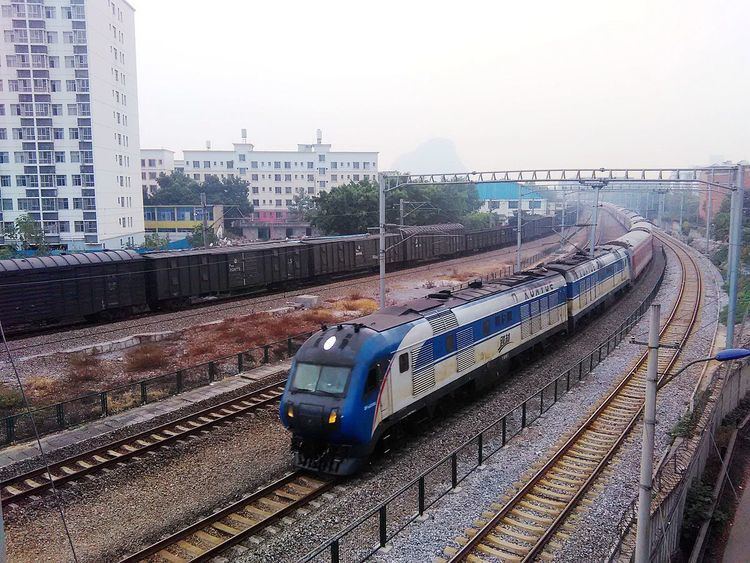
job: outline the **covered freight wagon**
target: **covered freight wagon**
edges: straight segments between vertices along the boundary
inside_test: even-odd
[[[112,318],[146,306],[146,296],[144,275],[145,261],[137,252],[123,250],[102,251],[20,259],[0,260],[0,318],[6,331],[21,327],[106,317]]]

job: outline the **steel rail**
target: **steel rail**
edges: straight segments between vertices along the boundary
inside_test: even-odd
[[[638,420],[643,408],[643,398],[641,390],[637,398],[638,407],[619,431],[617,436],[608,443],[606,438],[601,440],[607,449],[596,464],[592,463],[585,469],[589,474],[579,480],[571,480],[567,474],[563,476],[573,485],[574,493],[565,503],[558,502],[555,510],[551,510],[532,493],[545,479],[563,483],[552,470],[562,471],[558,466],[566,455],[577,447],[581,448],[584,434],[591,431],[593,425],[605,416],[617,416],[610,411],[629,412],[627,399],[623,400],[624,392],[638,385],[647,362],[647,354],[643,354],[625,378],[566,442],[523,487],[457,550],[447,549],[451,562],[467,559],[474,552],[483,551],[494,557],[525,561],[530,561],[539,554],[599,475]],[[661,337],[674,331],[677,323],[681,347],[692,332],[700,309],[702,292],[702,279],[700,269],[693,258],[680,244],[659,236],[660,240],[670,246],[680,261],[683,271],[678,297],[668,318],[660,331]],[[518,506],[524,507],[523,502],[527,510],[548,515],[537,520],[546,520],[546,528],[539,528],[538,524],[523,524],[519,527],[510,522],[502,522]],[[492,534],[501,524],[510,529],[536,528],[537,536],[516,532],[508,535],[527,544],[506,541]],[[675,364],[680,354],[679,349],[671,353],[660,372],[663,378]],[[690,318],[685,327],[679,326],[680,316],[684,314],[685,304],[689,306]],[[686,296],[692,273],[687,271],[689,265],[694,271],[695,286],[690,294]],[[562,489],[563,485],[547,483],[546,488],[552,491],[555,487]],[[489,538],[490,547],[482,545],[485,538]],[[617,400],[621,400],[620,404],[612,405]],[[580,465],[576,470],[584,471]],[[555,504],[548,500],[548,505]],[[599,436],[606,435],[600,431]]]
[[[130,556],[122,559],[121,563],[132,563],[145,560],[154,561],[166,560],[173,563],[206,561],[210,559],[249,536],[265,529],[273,522],[292,511],[302,507],[321,494],[333,487],[337,480],[324,478],[306,471],[296,471],[266,486],[247,497],[224,508],[212,515],[202,519]]]
[[[3,506],[33,494],[38,494],[52,487],[53,483],[57,486],[112,465],[204,430],[217,424],[251,412],[275,402],[281,397],[286,379],[281,379],[236,398],[182,417],[178,419],[126,438],[121,439],[53,463],[47,468],[40,468],[15,476],[0,483],[1,502]],[[285,373],[285,369],[270,375]]]

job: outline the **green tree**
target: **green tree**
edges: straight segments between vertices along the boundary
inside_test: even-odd
[[[150,233],[145,235],[144,243],[141,246],[141,248],[152,250],[156,250],[163,249],[167,248],[170,240],[168,233],[163,237],[160,236],[159,233]]]
[[[408,186],[391,190],[387,193],[386,208],[386,221],[395,225],[399,219],[398,200],[402,199],[412,202],[423,202],[428,204],[409,214],[407,224],[418,225],[441,223],[460,223],[477,219],[469,217],[480,208],[482,203],[479,198],[475,185],[467,184]],[[376,226],[379,218],[378,205],[378,185],[366,180],[359,182],[351,182],[322,193],[313,200],[315,207],[306,217],[326,234],[350,234],[366,232],[367,228]]]
[[[22,215],[16,219],[12,227],[6,230],[6,236],[18,241],[18,247],[22,250],[35,250],[38,255],[44,255],[48,254],[49,246],[46,241],[40,222],[26,215]]]
[[[193,248],[204,248],[204,243],[202,225],[196,225],[194,228],[192,233],[186,237],[188,241]],[[208,245],[214,245],[218,243],[218,238],[213,229],[209,228],[207,231],[207,241]]]
[[[234,218],[246,216],[252,213],[253,208],[248,198],[249,194],[249,183],[239,178],[220,178],[214,175],[209,175],[201,186],[200,190],[205,191],[207,204],[212,205],[222,205],[225,207],[224,218]]]
[[[144,199],[144,205],[200,205],[200,184],[180,171],[175,171],[167,175],[162,173],[157,180],[159,187],[153,195],[145,194]]]
[[[294,219],[312,221],[313,217],[318,213],[313,198],[306,194],[298,194],[293,197],[292,204],[287,207],[290,214]]]
[[[13,258],[15,255],[15,250],[12,246],[4,245],[0,247],[0,260],[9,259]]]

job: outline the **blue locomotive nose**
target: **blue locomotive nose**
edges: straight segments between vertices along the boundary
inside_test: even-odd
[[[308,438],[329,439],[338,434],[341,427],[342,411],[342,402],[339,398],[304,395],[296,397],[292,396],[282,405],[282,412],[287,426],[295,432],[307,436]]]

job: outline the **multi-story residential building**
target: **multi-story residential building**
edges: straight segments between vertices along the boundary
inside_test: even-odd
[[[167,174],[171,173],[175,168],[174,151],[163,149],[141,149],[140,153],[141,157],[141,185],[144,193],[153,194],[158,188],[157,180],[161,173]]]
[[[317,130],[317,142],[313,144],[298,144],[296,150],[284,151],[256,151],[253,144],[247,142],[235,143],[233,150],[184,150],[184,160],[175,162],[175,167],[198,181],[204,181],[207,175],[229,178],[238,177],[250,183],[250,198],[259,219],[263,217],[268,222],[287,222],[288,209],[293,203],[295,195],[315,196],[336,186],[354,181],[377,180],[378,152],[333,151],[330,144],[323,144],[321,130]]]
[[[0,0],[0,24],[3,36],[0,45],[0,194],[3,231],[24,214],[40,222],[49,243],[70,249],[118,248],[142,241],[144,228],[141,185],[138,181],[139,159],[138,106],[133,8],[124,0]]]

